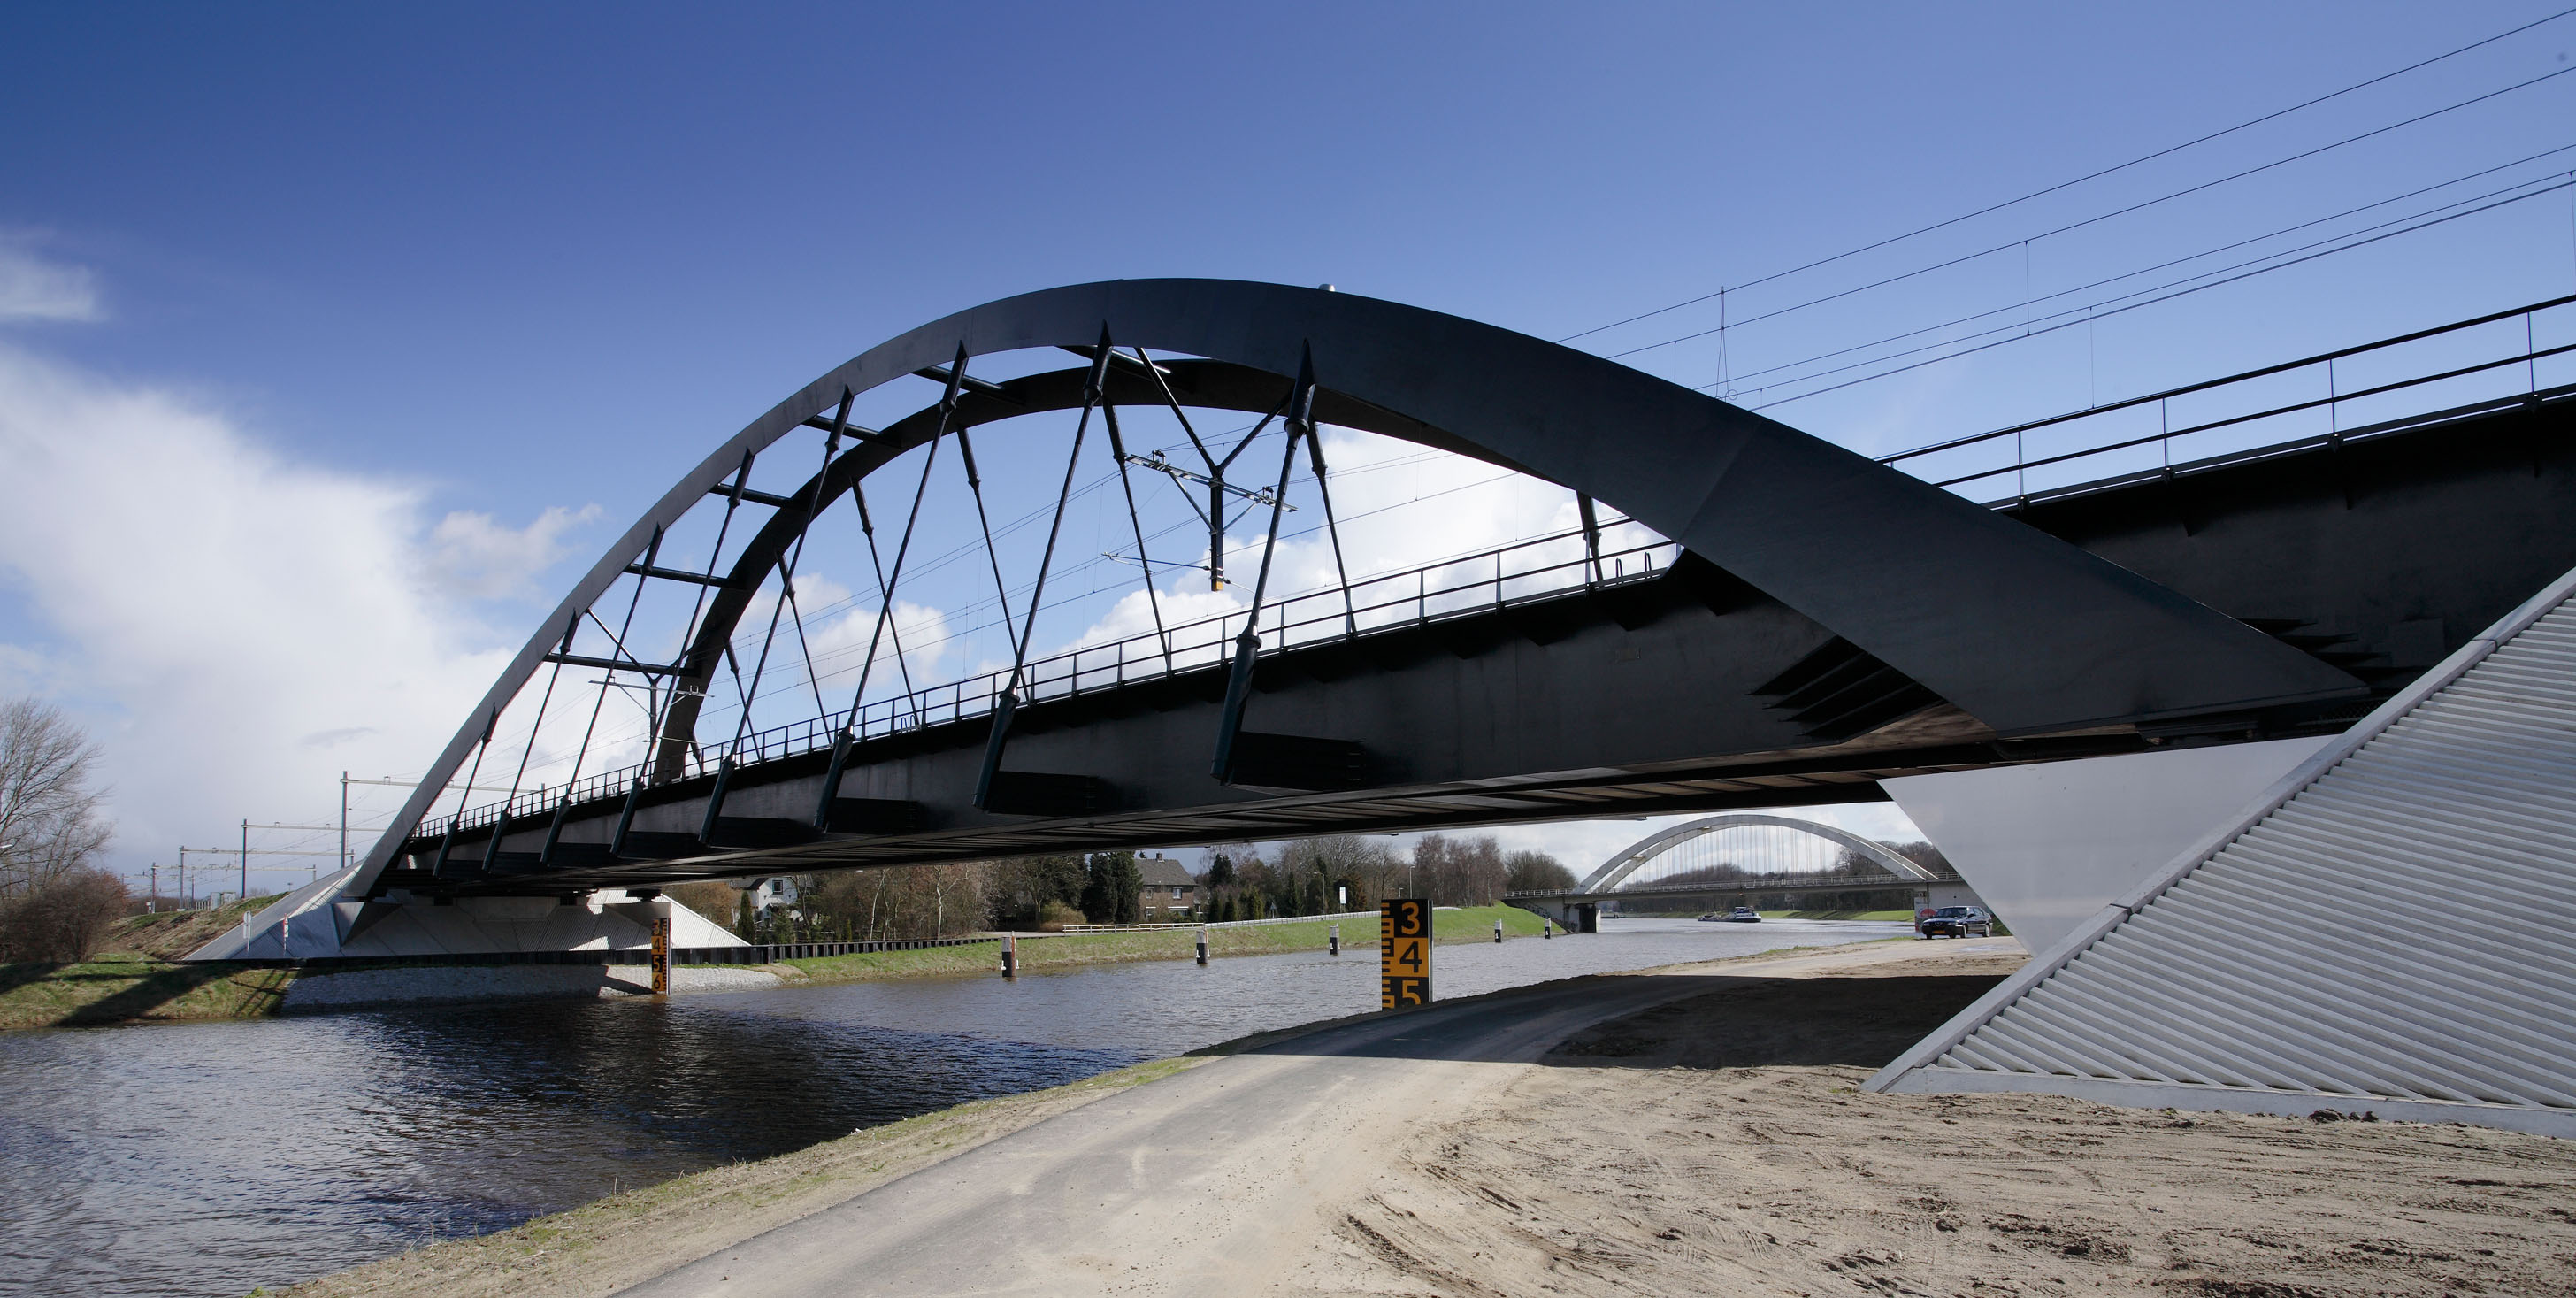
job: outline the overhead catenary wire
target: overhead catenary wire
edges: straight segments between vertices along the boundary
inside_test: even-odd
[[[1737,388],[1743,380],[1757,378],[1974,322],[1978,320],[2103,287],[2193,262],[2410,199],[2546,158],[2576,150],[2576,144],[2560,146],[2423,187],[2235,241],[2018,302],[1754,370],[1722,374],[1720,380],[1696,387],[1723,395],[1734,390],[1758,391],[1762,388]],[[2417,216],[2501,194],[2550,178],[2543,176],[2431,209]],[[2338,237],[2346,237],[2380,227],[2367,227]]]
[[[2208,143],[2408,74],[2575,14],[2571,7],[2385,73],[2165,148],[2003,201],[1767,275],[1556,339],[1567,343],[1821,267],[1951,227]]]
[[[2576,72],[2575,64],[2521,82],[2409,118],[2202,183],[2177,190],[2032,235],[2025,236],[1849,288],[1815,296],[1738,321],[1727,327],[1738,329],[1909,280],[2045,239],[2123,216],[2303,160]],[[1618,359],[1717,334],[1714,327],[1606,354],[1606,359]]]
[[[2016,343],[2112,315],[2121,314],[2341,253],[2576,186],[2576,177],[2557,181],[2540,189],[2496,201],[2294,258],[2103,311],[2088,311],[2086,315],[1948,353],[1749,408],[1756,410],[1769,409],[1971,354]]]

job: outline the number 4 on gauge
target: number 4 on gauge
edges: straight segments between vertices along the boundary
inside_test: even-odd
[[[1381,1009],[1425,1005],[1431,1002],[1432,907],[1428,899],[1386,899],[1381,902]]]

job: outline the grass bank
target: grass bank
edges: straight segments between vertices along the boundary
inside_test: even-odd
[[[770,968],[792,981],[847,982],[991,971],[999,962],[995,948],[981,945],[861,954],[791,961]],[[1018,944],[1020,969],[1032,971],[1131,961],[1185,959],[1194,957],[1194,928],[1143,932],[1095,933],[1024,937]],[[1211,958],[1323,949],[1327,944],[1329,921],[1316,921],[1209,930]],[[1442,943],[1491,941],[1495,920],[1502,920],[1507,937],[1535,937],[1541,932],[1541,917],[1516,907],[1498,905],[1435,911],[1435,939]],[[1374,948],[1377,936],[1374,920],[1340,920],[1344,948]]]
[[[294,976],[290,970],[247,968],[226,964],[182,964],[120,951],[72,965],[22,964],[0,966],[0,1029],[91,1026],[140,1021],[167,1022],[270,1017],[276,1013]]]
[[[177,960],[274,898],[258,898],[215,910],[136,916],[120,922],[105,951],[91,961],[70,965],[36,964],[0,965],[0,1030],[272,1017],[279,1012],[296,972],[219,963],[183,964]],[[764,967],[793,986],[991,972],[998,963],[996,946],[978,944],[792,961]],[[1194,931],[1180,930],[1029,937],[1018,944],[1022,969],[1040,970],[1119,962],[1192,958]],[[1322,949],[1326,944],[1328,923],[1321,921],[1210,930],[1211,956],[1239,956]],[[1435,935],[1440,942],[1490,941],[1496,918],[1510,937],[1538,934],[1540,917],[1514,907],[1494,906],[1436,911]],[[1346,947],[1375,947],[1375,924],[1363,919],[1341,922]]]
[[[0,1029],[91,1026],[128,1022],[164,1022],[262,1018],[275,1015],[294,976],[291,971],[220,964],[182,964],[177,959],[237,924],[243,916],[276,899],[268,896],[209,910],[139,915],[120,920],[95,958],[75,964],[25,963],[0,965]]]

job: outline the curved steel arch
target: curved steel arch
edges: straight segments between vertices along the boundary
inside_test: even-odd
[[[676,772],[694,736],[695,724],[722,653],[761,582],[811,521],[782,509],[754,534],[730,569],[699,630],[679,660],[687,665],[676,698],[650,743],[657,772]],[[809,517],[818,517],[874,471],[938,434],[941,412],[936,403],[889,425],[786,495],[793,500],[813,500]],[[1020,416],[1081,408],[1089,369],[1077,367],[1011,379],[987,391],[967,390],[947,423],[950,429],[972,428]],[[1261,414],[1273,410],[1291,379],[1247,367],[1212,361],[1162,361],[1170,382],[1188,406]],[[1416,421],[1328,391],[1318,391],[1315,410],[1318,422],[1385,435],[1460,453],[1517,470],[1521,467]],[[1113,367],[1106,386],[1108,399],[1119,405],[1161,405],[1162,389],[1140,373]]]
[[[1573,890],[1580,893],[1609,891],[1651,860],[1692,839],[1730,829],[1751,826],[1782,827],[1804,832],[1853,850],[1900,879],[1912,882],[1931,881],[1940,875],[1900,855],[1883,844],[1830,825],[1792,817],[1755,813],[1733,813],[1704,818],[1649,835],[1612,856]]]
[[[1794,429],[1612,361],[1475,321],[1357,295],[1240,281],[1167,279],[1080,284],[1002,299],[927,324],[872,348],[800,389],[714,450],[615,541],[521,649],[444,749],[343,891],[362,896],[569,624],[601,596],[652,541],[757,452],[856,394],[953,359],[1033,348],[1088,349],[1106,328],[1117,344],[1192,355],[1287,384],[1306,355],[1338,413],[1318,416],[1473,455],[1586,493],[1611,505],[1831,630],[2006,736],[2342,697],[2362,691],[2355,679],[2186,597],[1972,503]],[[902,445],[862,440],[852,478],[891,460]]]

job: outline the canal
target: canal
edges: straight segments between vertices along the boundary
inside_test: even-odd
[[[260,1021],[0,1034],[0,1295],[226,1296],[312,1277],[441,1238],[495,1231],[608,1194],[729,1162],[762,1158],[968,1100],[1041,1088],[1255,1032],[1375,1009],[1374,952],[1316,953],[1099,966],[1020,977],[955,977],[688,996],[365,1011]],[[1602,935],[1439,947],[1436,990],[1443,999],[1566,977],[1902,934],[1904,924],[1773,920],[1757,926],[1612,919]]]

